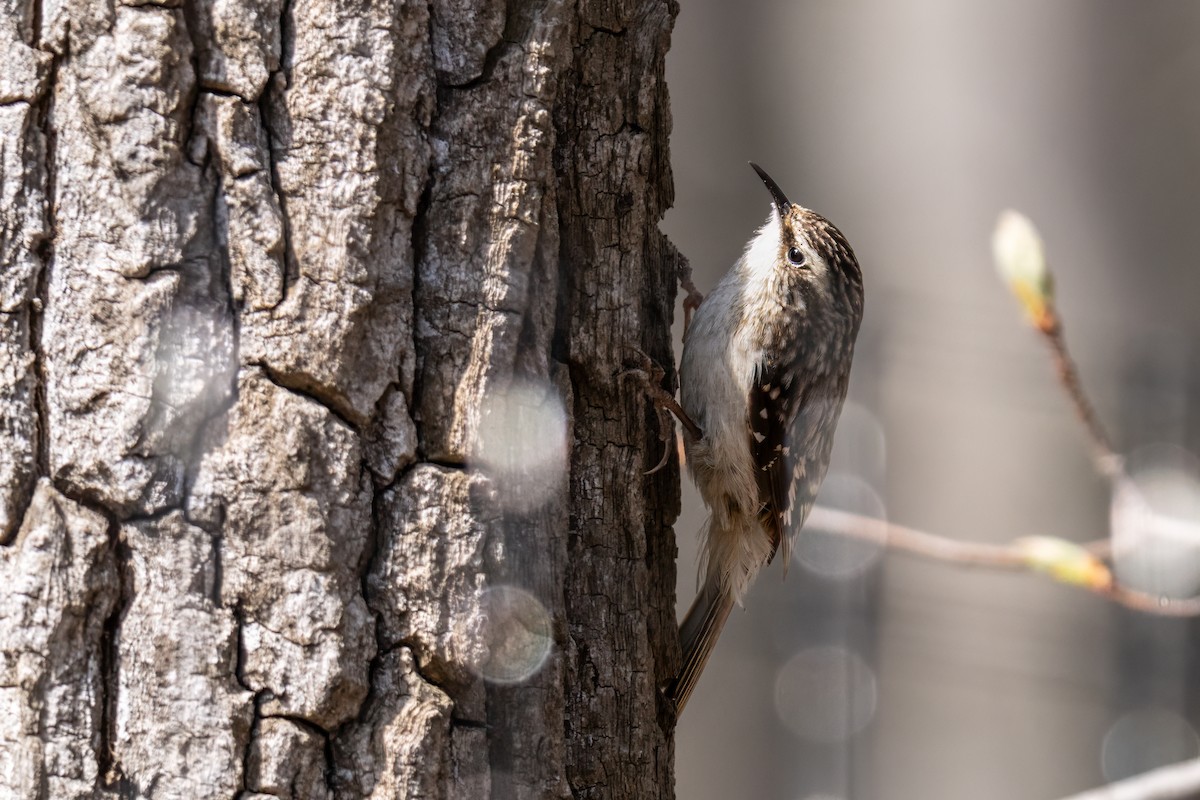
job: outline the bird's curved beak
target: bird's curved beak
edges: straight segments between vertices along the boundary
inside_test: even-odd
[[[777,211],[781,219],[788,209],[790,204],[783,192],[773,179],[759,166],[753,162],[749,162],[751,167],[755,170],[770,192]]]

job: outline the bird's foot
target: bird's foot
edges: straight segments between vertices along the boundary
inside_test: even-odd
[[[702,431],[684,410],[672,394],[663,389],[661,385],[666,373],[664,369],[646,354],[636,347],[629,347],[630,351],[636,356],[634,365],[619,373],[618,379],[631,378],[638,381],[647,397],[654,406],[659,422],[659,436],[664,445],[663,455],[657,465],[644,474],[652,474],[663,468],[668,462],[672,445],[675,440],[675,430],[672,414],[678,419],[690,435],[697,439],[702,438]]]

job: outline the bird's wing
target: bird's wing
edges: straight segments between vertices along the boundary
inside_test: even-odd
[[[845,391],[844,386],[834,387],[823,381],[801,376],[790,366],[781,368],[764,367],[751,388],[748,406],[748,422],[751,450],[756,465],[761,506],[760,519],[784,561],[785,569],[790,562],[790,549],[792,541],[808,514],[827,469],[837,415]]]

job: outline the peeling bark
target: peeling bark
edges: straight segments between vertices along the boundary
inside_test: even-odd
[[[671,199],[663,60],[676,7],[669,2],[255,0],[149,4],[0,0],[0,693],[0,794],[20,798],[133,796],[163,798],[670,798],[673,714],[657,690],[675,668],[672,523],[678,507],[677,472],[641,475],[657,458],[657,431],[639,393],[616,378],[632,345],[668,364],[676,255],[656,227]]]

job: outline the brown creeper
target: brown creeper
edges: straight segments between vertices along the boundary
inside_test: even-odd
[[[864,297],[861,270],[848,242],[833,224],[814,212],[788,201],[776,183],[759,166],[751,164],[771,192],[775,209],[734,266],[702,303],[686,333],[679,372],[681,405],[701,435],[684,435],[688,467],[711,514],[706,526],[700,591],[680,627],[684,666],[667,691],[681,713],[734,604],[741,601],[759,570],[779,552],[787,568],[791,543],[808,514],[828,467],[833,435],[846,393],[854,346],[863,311]]]

